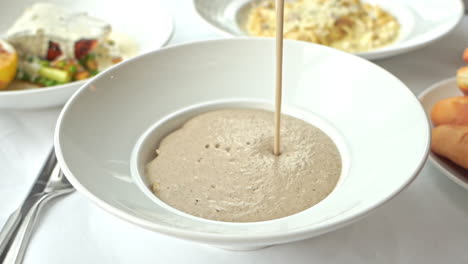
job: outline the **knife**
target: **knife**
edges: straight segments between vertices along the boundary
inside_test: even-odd
[[[44,190],[48,182],[57,163],[57,160],[54,152],[54,148],[52,148],[33,185],[28,194],[26,198],[19,208],[12,213],[6,222],[0,234],[0,259],[3,259],[6,252],[9,246],[9,243],[13,235],[17,232],[18,228],[28,212],[31,208],[37,201],[41,194]]]

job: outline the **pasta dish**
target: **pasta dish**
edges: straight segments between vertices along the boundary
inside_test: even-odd
[[[399,34],[400,26],[396,18],[378,6],[364,3],[359,0],[299,0],[286,2],[284,13],[284,38],[313,42],[350,52],[359,52],[372,50],[390,44],[396,40]],[[271,37],[275,36],[275,5],[273,0],[265,0],[255,3],[250,11],[245,28],[249,34],[255,36]]]

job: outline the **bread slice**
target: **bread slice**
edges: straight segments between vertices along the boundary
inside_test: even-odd
[[[468,95],[468,66],[464,66],[464,67],[459,68],[457,72],[457,84],[461,91],[466,95]]]
[[[431,120],[434,126],[442,125],[446,124],[457,125],[464,125],[468,126],[468,96],[459,96],[455,97],[446,98],[437,102],[432,109],[430,116],[431,116]]]
[[[468,63],[468,48],[466,48],[463,53],[462,57],[464,61]]]
[[[432,135],[431,150],[436,153],[447,158],[462,167],[468,170],[468,126],[441,125],[432,129]]]

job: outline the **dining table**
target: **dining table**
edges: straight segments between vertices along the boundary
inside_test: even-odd
[[[344,263],[351,264],[374,263],[468,263],[468,191],[451,181],[431,161],[427,161],[417,177],[408,188],[363,219],[332,232],[311,239],[249,251],[231,251],[179,239],[150,231],[120,219],[102,209],[78,192],[57,199],[46,205],[37,222],[23,263],[43,264],[106,263],[223,263],[228,264],[251,263],[265,264],[286,263]],[[55,124],[63,106],[44,109],[0,110],[0,227],[4,224],[9,216],[19,205],[25,197],[53,144]],[[457,69],[465,64],[460,56],[468,45],[468,18],[465,14],[459,25],[447,35],[425,47],[414,51],[374,62],[403,81],[416,96],[436,82],[455,76]],[[175,30],[167,46],[209,39],[224,38],[198,16],[190,0],[165,0],[153,1],[147,0],[148,8],[163,6],[173,17]],[[385,94],[379,94],[381,100],[385,100]],[[403,153],[412,149],[400,149]]]

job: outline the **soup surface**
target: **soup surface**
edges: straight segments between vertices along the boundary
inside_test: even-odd
[[[273,154],[274,112],[250,109],[224,109],[201,114],[191,119],[179,129],[171,133],[162,140],[156,151],[157,157],[146,165],[146,172],[153,191],[157,197],[172,207],[192,215],[213,220],[233,222],[252,222],[269,220],[288,216],[305,210],[316,204],[329,195],[336,185],[341,173],[341,157],[335,144],[324,132],[312,125],[294,117],[283,115],[281,125],[281,155],[277,156]]]

